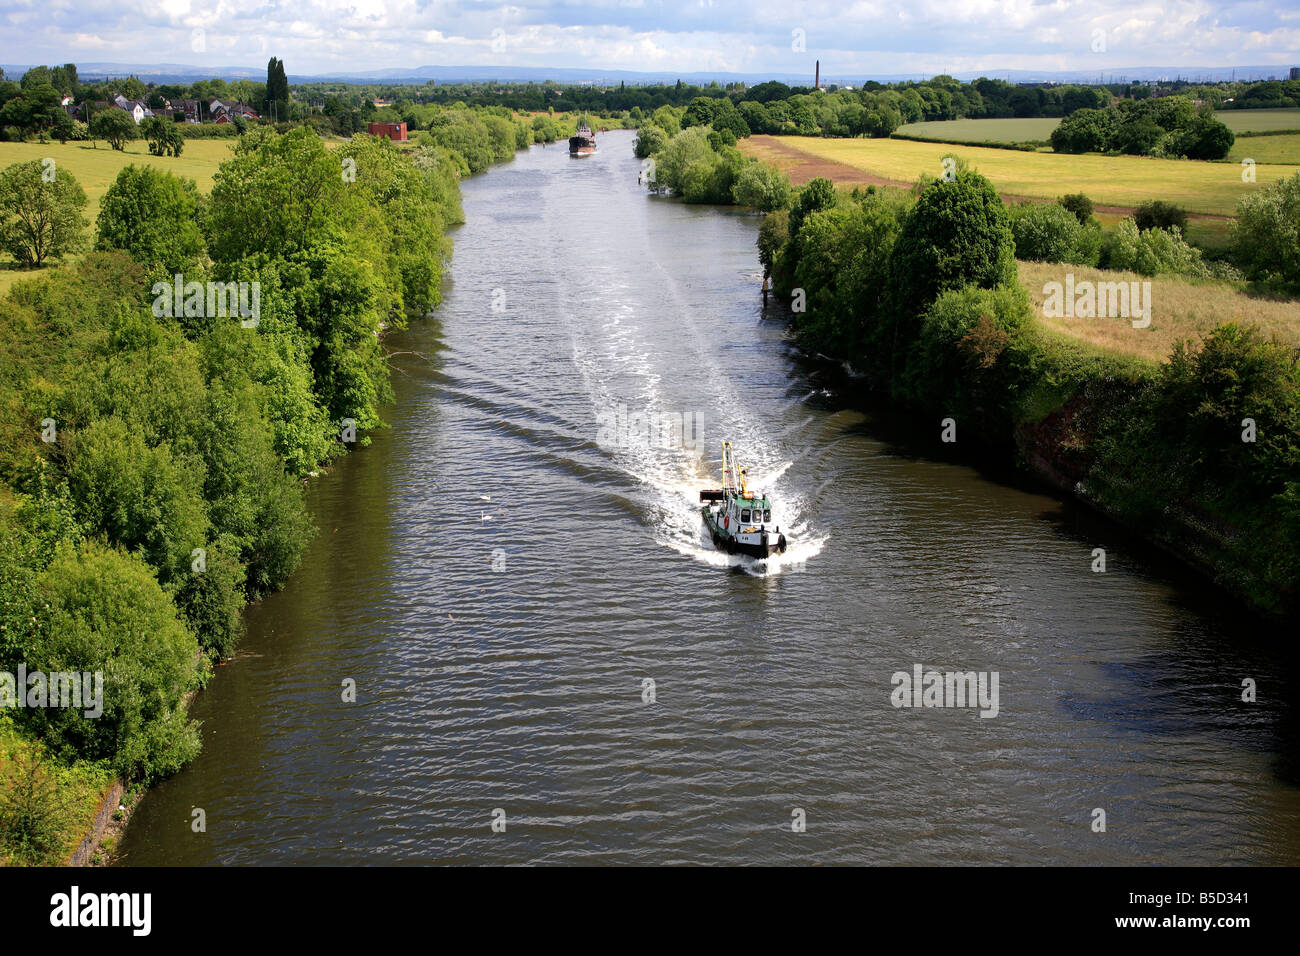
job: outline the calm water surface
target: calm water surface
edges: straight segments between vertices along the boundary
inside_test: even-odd
[[[1300,863],[1300,800],[1294,670],[1269,651],[1271,637],[1104,526],[1045,495],[949,461],[897,420],[847,408],[783,341],[783,322],[758,301],[753,216],[655,199],[638,186],[630,132],[602,134],[599,154],[575,161],[559,147],[537,148],[464,184],[466,224],[457,231],[452,281],[438,316],[389,342],[400,355],[391,427],[310,487],[320,535],[287,589],[248,611],[249,636],[196,701],[204,754],[144,799],[123,842],[125,864],[456,863]],[[768,567],[718,554],[705,543],[694,496],[716,478],[717,442],[730,438],[774,500],[793,551]],[[891,674],[914,667],[999,672],[1000,714],[982,720],[973,709],[894,709]],[[698,447],[616,446],[601,428],[623,413],[658,421],[686,414]],[[1240,702],[1241,678],[1258,681],[1259,703]],[[1108,548],[1108,573],[1090,572],[1097,546]],[[207,833],[190,831],[192,808],[206,810]],[[340,702],[344,680],[356,680],[357,703]],[[1092,810],[1106,810],[1107,832],[1092,832]],[[807,832],[790,832],[794,809],[806,812]],[[495,809],[505,810],[506,832],[490,829]]]

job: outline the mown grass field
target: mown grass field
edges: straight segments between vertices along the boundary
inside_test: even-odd
[[[1007,118],[1003,119],[964,119],[945,121],[929,121],[907,124],[899,128],[898,132],[910,136],[973,143],[996,141],[1014,143],[1046,141],[1060,122],[1060,118]],[[1227,110],[1215,112],[1215,116],[1235,133],[1269,131],[1283,129],[1300,129],[1300,109],[1273,109],[1269,110]]]
[[[1290,109],[1243,110],[1226,110],[1216,111],[1214,115],[1235,133],[1272,131],[1281,129],[1294,130],[1300,129],[1300,108]]]
[[[1300,172],[1300,165],[1262,165],[1257,170],[1257,184],[1242,183],[1240,167],[1233,163],[1214,163],[1124,156],[1068,155],[886,139],[830,139],[786,136],[778,137],[753,137],[741,141],[741,148],[761,158],[774,159],[769,144],[843,166],[827,171],[840,182],[854,182],[854,172],[910,184],[922,175],[937,176],[943,173],[942,157],[951,154],[965,158],[1003,194],[1049,199],[1068,193],[1084,192],[1098,204],[1131,208],[1151,198],[1174,202],[1194,213],[1233,216],[1239,199],[1262,184]]]
[[[1251,296],[1230,283],[1170,276],[1147,278],[1132,273],[1088,268],[1057,263],[1018,262],[1020,280],[1027,290],[1038,322],[1046,329],[1112,352],[1163,363],[1180,341],[1198,341],[1216,326],[1231,321],[1259,326],[1264,334],[1291,345],[1300,345],[1300,301],[1281,301]],[[1129,318],[1048,317],[1043,314],[1044,286],[1051,281],[1064,284],[1066,274],[1072,272],[1076,286],[1080,282],[1150,282],[1151,326],[1134,330]]]
[[[0,167],[22,162],[52,158],[60,169],[71,173],[86,192],[88,204],[84,212],[90,223],[88,234],[92,234],[101,199],[121,169],[130,164],[148,164],[195,180],[201,192],[209,192],[219,164],[232,155],[235,139],[191,139],[186,141],[181,157],[156,157],[149,154],[145,140],[127,142],[125,151],[115,151],[101,141],[96,149],[90,143],[70,142],[66,144],[0,143]],[[12,262],[7,260],[0,267],[0,296],[16,281],[39,273],[11,269]]]
[[[979,143],[993,141],[1015,143],[1034,141],[1045,141],[1060,122],[1060,118],[1006,118],[1002,119],[963,119],[944,121],[925,121],[903,125],[896,131],[901,134],[923,138]]]
[[[1231,162],[1239,163],[1244,159],[1249,158],[1260,164],[1275,164],[1300,163],[1300,134],[1282,134],[1284,135],[1240,137],[1236,140],[1228,157]]]

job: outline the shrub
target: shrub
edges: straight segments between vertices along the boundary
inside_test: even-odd
[[[0,848],[17,862],[28,865],[57,865],[62,862],[63,838],[63,815],[67,808],[67,797],[49,771],[38,746],[8,754],[6,779],[0,780]]]
[[[786,207],[790,201],[792,188],[788,177],[776,168],[760,162],[751,162],[742,169],[733,188],[733,198],[737,204],[768,212]]]
[[[65,756],[112,760],[114,768],[126,777],[150,779],[174,772],[199,751],[197,726],[187,719],[182,702],[185,693],[199,684],[198,648],[194,638],[179,621],[176,607],[140,558],[91,542],[77,552],[67,551],[56,557],[37,584],[43,603],[42,626],[26,658],[30,670],[96,672],[103,673],[103,714],[88,720],[80,708],[35,708],[28,712],[38,731]]]
[[[648,122],[639,128],[634,147],[634,153],[636,157],[644,159],[661,150],[668,140],[667,134],[659,127]]]
[[[115,415],[95,421],[75,434],[72,440],[72,463],[69,470],[69,486],[87,531],[141,552],[164,580],[188,565],[190,551],[205,540],[208,522],[200,493],[201,481],[188,462],[177,461],[167,445],[148,447],[140,434]]]
[[[1146,201],[1137,207],[1133,217],[1139,230],[1143,231],[1155,228],[1160,229],[1169,229],[1176,226],[1184,234],[1187,228],[1188,216],[1187,211],[1174,204],[1159,200]]]
[[[1010,208],[1009,213],[1017,258],[1033,261],[1060,262],[1071,261],[1082,226],[1075,215],[1062,206],[1054,203],[1040,203],[1026,202]]]
[[[1165,273],[1198,276],[1208,275],[1200,251],[1183,241],[1179,228],[1139,230],[1132,217],[1121,220],[1103,246],[1101,264],[1110,269],[1130,271],[1149,276]]]
[[[1094,205],[1091,199],[1081,192],[1060,197],[1058,201],[1061,206],[1069,211],[1077,218],[1081,225],[1086,225],[1093,215]]]
[[[1238,218],[1232,229],[1232,242],[1235,261],[1252,280],[1278,284],[1293,291],[1300,291],[1300,172],[1286,179],[1277,181],[1247,195],[1238,204]]]

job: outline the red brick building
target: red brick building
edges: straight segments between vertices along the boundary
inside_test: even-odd
[[[384,137],[397,142],[404,142],[408,141],[406,122],[369,122],[368,127],[368,135]]]

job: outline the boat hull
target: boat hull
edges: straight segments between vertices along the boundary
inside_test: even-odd
[[[759,542],[740,541],[714,522],[710,508],[701,509],[706,526],[716,547],[730,554],[741,554],[761,560],[786,551],[787,543],[784,535],[764,532],[759,536]]]

